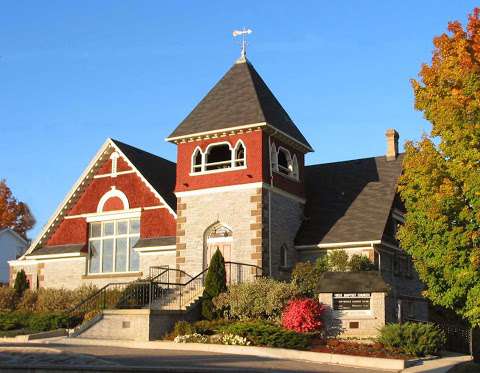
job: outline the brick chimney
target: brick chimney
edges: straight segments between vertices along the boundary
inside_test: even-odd
[[[398,132],[394,129],[391,128],[386,131],[387,144],[387,148],[386,157],[387,161],[391,161],[396,159],[398,155],[398,144],[399,136]]]

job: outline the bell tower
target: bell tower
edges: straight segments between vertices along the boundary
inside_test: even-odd
[[[177,267],[192,275],[198,273],[208,266],[210,257],[216,248],[222,251],[226,261],[246,263],[261,267],[264,273],[280,278],[287,276],[289,269],[296,259],[293,241],[302,220],[304,203],[304,155],[312,149],[307,141],[249,61],[243,55],[180,124],[166,140],[177,144],[177,168],[175,193],[177,197]]]

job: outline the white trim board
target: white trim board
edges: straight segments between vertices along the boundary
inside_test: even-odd
[[[371,241],[366,241],[344,242],[332,243],[313,245],[297,245],[294,247],[298,250],[314,250],[318,248],[321,249],[326,248],[324,249],[333,248],[341,248],[339,247],[349,248],[366,246],[370,246],[370,247],[377,244],[381,244],[383,242],[380,240],[375,240]]]
[[[216,187],[199,189],[188,191],[183,191],[175,193],[177,197],[193,196],[209,194],[216,193],[231,192],[235,191],[253,189],[262,188],[295,200],[301,203],[305,203],[306,199],[297,196],[269,184],[262,182],[252,182],[254,183],[249,183],[233,185]]]
[[[201,132],[185,135],[170,137],[165,138],[165,141],[171,142],[191,138],[196,138],[219,133],[225,133],[234,132],[240,130],[249,129],[255,127],[262,127],[267,126],[267,122],[261,122],[239,126],[207,131]]]

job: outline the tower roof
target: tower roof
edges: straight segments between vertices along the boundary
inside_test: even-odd
[[[311,150],[310,145],[250,62],[246,59],[237,61],[230,69],[170,135],[167,139],[169,141],[198,134],[220,130],[264,124],[281,132]]]

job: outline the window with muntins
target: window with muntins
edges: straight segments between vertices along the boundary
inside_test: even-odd
[[[105,273],[139,271],[139,258],[138,254],[133,248],[139,239],[140,235],[140,221],[137,217],[136,219],[128,219],[89,223],[89,258],[88,269],[89,273]]]
[[[272,171],[279,172],[279,173],[299,181],[299,167],[297,158],[294,153],[292,158],[290,151],[280,146],[275,154],[272,153],[275,151],[275,144],[272,144],[271,149],[271,163]]]
[[[245,166],[246,157],[245,152],[245,148],[242,142],[238,142],[235,149],[235,162],[234,166],[236,167]]]
[[[245,168],[246,166],[246,150],[245,146],[241,140],[239,140],[233,149],[229,143],[224,143],[212,144],[208,146],[204,155],[201,149],[197,147],[192,155],[192,165],[191,170],[193,174],[212,171],[221,171],[226,169]]]

